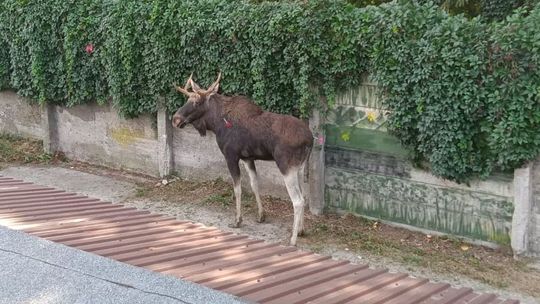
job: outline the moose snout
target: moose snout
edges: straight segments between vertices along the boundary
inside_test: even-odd
[[[173,127],[177,127],[181,128],[185,126],[186,123],[184,119],[179,115],[174,115],[172,119],[172,125]]]

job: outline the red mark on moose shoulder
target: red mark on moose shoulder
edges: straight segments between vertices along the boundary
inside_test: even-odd
[[[94,45],[91,43],[90,43],[86,45],[85,50],[87,54],[92,54],[94,51]]]
[[[232,128],[233,124],[232,126],[232,123],[224,118],[225,123],[225,127],[228,128]]]

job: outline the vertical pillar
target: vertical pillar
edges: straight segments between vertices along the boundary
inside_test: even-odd
[[[161,97],[158,101],[157,126],[158,136],[158,164],[160,177],[165,177],[172,174],[173,168],[172,143],[172,127],[171,122],[167,114],[166,106],[164,101]]]
[[[533,256],[540,257],[540,156],[533,162],[531,175],[532,177],[531,187],[532,199],[532,207],[531,216],[529,224],[529,244],[528,251],[532,257]]]
[[[515,257],[522,255],[527,254],[529,250],[529,239],[528,239],[531,220],[531,216],[533,211],[532,178],[532,171],[533,163],[530,161],[527,165],[514,171],[514,211],[512,219],[511,246]]]
[[[325,178],[325,166],[324,143],[325,135],[322,127],[323,123],[321,115],[318,110],[314,110],[313,114],[309,121],[310,129],[312,130],[315,140],[308,164],[309,174],[307,189],[309,190],[307,199],[308,199],[310,211],[312,214],[319,215],[323,213],[324,208]],[[318,139],[322,137],[322,141]]]
[[[42,111],[41,112],[41,124],[43,135],[42,137],[44,153],[51,154],[55,152],[54,136],[56,128],[56,125],[54,112],[55,110],[54,105],[49,104],[45,104],[41,106]]]

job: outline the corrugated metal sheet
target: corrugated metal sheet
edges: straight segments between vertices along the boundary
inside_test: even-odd
[[[101,201],[83,196],[0,176],[0,224],[11,228],[25,231],[33,235],[130,264],[182,278],[259,303],[386,303],[390,304],[425,303],[503,303],[520,303],[514,300],[503,300],[492,294],[479,294],[468,288],[452,288],[449,284],[431,283],[426,279],[414,278],[402,273],[390,273],[384,269],[373,269],[365,265],[357,265],[289,247],[272,244],[195,223],[180,220]]]

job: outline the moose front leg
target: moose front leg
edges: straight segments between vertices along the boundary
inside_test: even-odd
[[[234,193],[236,204],[236,215],[235,222],[230,226],[233,228],[239,228],[242,222],[241,198],[241,175],[239,165],[239,159],[230,159],[232,160],[227,159],[227,165],[233,180]]]

